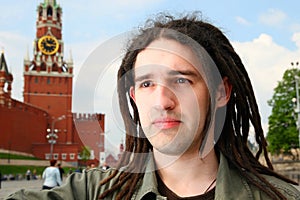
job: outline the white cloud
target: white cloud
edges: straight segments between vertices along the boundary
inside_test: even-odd
[[[249,26],[251,23],[244,18],[239,16],[238,16],[235,18],[238,24]]]
[[[281,81],[284,71],[290,67],[290,63],[294,61],[298,58],[300,51],[300,45],[299,47],[300,39],[300,34],[294,34],[293,41],[298,44],[298,49],[294,51],[285,48],[277,44],[273,41],[271,36],[265,34],[261,34],[258,38],[256,38],[249,42],[233,42],[233,45],[240,56],[248,72],[253,85],[254,91],[256,95],[258,103],[262,117],[263,123],[267,123],[267,119],[271,112],[271,108],[268,106],[267,101],[272,98],[274,88],[277,86],[277,81]]]
[[[300,32],[296,33],[294,33],[292,37],[292,41],[295,42],[296,45],[299,50],[300,48]]]
[[[294,23],[290,25],[290,30],[293,32],[300,32],[300,24],[298,23]]]
[[[287,17],[285,13],[279,10],[275,9],[268,9],[267,12],[260,15],[259,20],[262,24],[270,26],[279,26],[285,21]]]

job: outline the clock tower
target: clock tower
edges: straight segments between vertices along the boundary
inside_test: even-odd
[[[49,131],[51,132],[53,128],[60,133],[58,134],[65,136],[57,138],[59,143],[72,143],[72,90],[73,68],[73,63],[71,54],[68,61],[64,61],[64,43],[62,37],[62,10],[59,4],[54,0],[45,0],[37,6],[36,35],[33,44],[33,57],[31,61],[28,53],[24,60],[24,93],[23,91],[24,102],[33,105],[42,109],[49,113]]]

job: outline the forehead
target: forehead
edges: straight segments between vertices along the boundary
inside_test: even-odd
[[[143,50],[137,55],[136,61],[134,67],[137,68],[142,66],[153,65],[161,65],[174,68],[182,66],[189,66],[193,67],[200,68],[200,63],[195,54],[190,47],[187,46],[173,40],[167,39],[160,39],[152,42]]]

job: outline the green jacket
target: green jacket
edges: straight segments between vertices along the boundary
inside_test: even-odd
[[[87,170],[82,173],[74,173],[67,178],[66,182],[62,186],[49,190],[38,191],[22,190],[10,195],[7,199],[38,200],[44,199],[67,200],[82,200],[87,199],[96,200],[99,193],[111,187],[114,183],[115,179],[103,186],[99,187],[99,181],[107,177],[112,173],[114,169],[110,169],[106,171],[99,169],[90,169],[92,170]],[[215,193],[215,200],[228,200],[232,199],[239,200],[266,200],[270,199],[269,197],[254,186],[249,184],[234,168],[230,168],[227,161],[224,156],[221,155]],[[150,159],[147,165],[147,169],[144,177],[131,200],[148,200],[155,199],[151,193],[156,195],[156,200],[165,200],[166,198],[160,195],[157,188],[157,183],[155,173],[152,169],[154,169],[153,159]],[[300,200],[300,192],[293,186],[283,181],[271,176],[264,176],[290,200]],[[114,192],[113,197],[107,198],[107,200],[115,199],[117,192]]]

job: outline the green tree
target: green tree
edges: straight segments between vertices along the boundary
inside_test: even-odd
[[[81,153],[80,151],[80,156],[81,160],[85,161],[83,162],[85,163],[90,159],[91,153],[90,147],[86,146],[82,146]]]
[[[291,149],[299,147],[298,135],[297,124],[296,96],[296,76],[300,77],[300,72],[298,68],[293,68],[285,71],[282,81],[279,81],[277,86],[274,90],[274,93],[272,99],[268,101],[268,105],[272,107],[272,112],[269,118],[269,127],[267,136],[268,146],[269,151],[273,154],[277,154],[282,153],[291,155]]]

